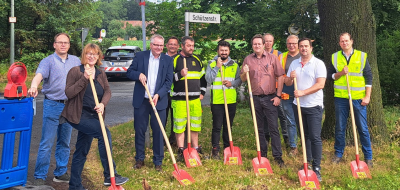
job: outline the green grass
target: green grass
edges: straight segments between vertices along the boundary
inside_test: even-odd
[[[134,41],[132,40],[127,40],[123,41],[114,41],[112,44],[112,46],[121,46],[122,44],[126,44],[128,46],[137,46],[141,48],[142,50],[143,45],[143,41],[141,40]],[[149,49],[150,45],[150,41],[146,39],[147,49]]]
[[[195,183],[186,187],[181,187],[179,183],[172,175],[173,169],[170,155],[166,149],[163,164],[164,173],[157,173],[152,162],[152,149],[146,149],[145,167],[139,170],[132,169],[135,153],[134,139],[135,135],[132,122],[110,128],[112,133],[113,155],[119,174],[129,177],[130,181],[122,186],[126,189],[142,189],[142,182],[144,178],[153,189],[175,189],[179,188],[190,189],[301,189],[297,173],[298,168],[302,166],[302,158],[301,153],[295,158],[288,157],[288,151],[283,150],[283,158],[286,164],[286,168],[280,169],[273,161],[270,148],[268,155],[274,174],[266,176],[255,176],[250,159],[257,157],[254,135],[254,131],[250,109],[245,106],[238,106],[238,108],[233,126],[233,139],[234,145],[240,147],[242,155],[243,165],[233,166],[224,165],[223,161],[202,159],[202,166],[194,168],[188,168],[182,163],[178,164],[180,168],[185,170],[195,179]],[[385,145],[381,146],[374,146],[374,168],[369,168],[374,179],[368,180],[353,179],[349,163],[354,159],[354,146],[346,146],[342,164],[334,165],[330,163],[333,153],[333,141],[323,141],[322,177],[321,185],[322,189],[400,189],[400,148],[396,146]],[[97,146],[94,142],[91,152],[85,166],[86,179],[90,179],[93,186],[85,186],[90,189],[109,189],[101,185],[103,170],[98,157]],[[199,141],[205,153],[210,154],[211,150],[211,137],[212,121],[210,107],[203,107],[203,126]],[[399,107],[394,107],[384,112],[391,116],[386,118],[389,123],[399,120]],[[169,123],[166,128],[169,135]]]

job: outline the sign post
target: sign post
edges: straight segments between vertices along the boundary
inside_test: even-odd
[[[189,12],[185,12],[185,35],[188,36],[189,34],[189,22],[208,23],[215,23],[219,24],[220,22],[220,14],[216,14],[200,13]]]

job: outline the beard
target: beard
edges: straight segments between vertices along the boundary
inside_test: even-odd
[[[226,61],[224,60],[228,59],[228,56],[223,57],[223,55],[220,56],[221,60]]]

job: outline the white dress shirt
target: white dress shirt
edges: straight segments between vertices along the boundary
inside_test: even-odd
[[[151,95],[153,98],[155,91],[157,78],[159,67],[159,63],[161,55],[157,58],[156,59],[150,50],[150,55],[148,69],[147,84]],[[145,98],[149,98],[146,92],[145,94]]]

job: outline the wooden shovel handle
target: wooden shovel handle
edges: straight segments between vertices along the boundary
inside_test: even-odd
[[[253,121],[254,125],[255,134],[257,150],[259,153],[260,149],[260,146],[257,123],[255,110],[254,106],[253,97],[251,86],[250,78],[249,76],[249,72],[246,72],[246,74],[248,85],[248,89],[249,93],[250,101],[251,108]]]
[[[226,95],[225,88],[223,84],[224,78],[223,72],[223,68],[222,68],[223,66],[222,65],[220,69],[221,73],[221,79],[222,85],[221,85],[223,90],[224,102],[225,112],[227,125],[229,140],[231,143],[232,141],[231,127],[229,113],[226,97]]]
[[[187,73],[185,77],[184,76],[185,84],[185,91],[186,101],[187,117],[187,126],[188,136],[187,140],[189,144],[191,143],[190,126],[191,126],[190,119],[190,110],[189,103],[188,90],[187,77]],[[186,66],[186,58],[183,58],[184,64],[184,68],[188,68]],[[190,151],[190,149],[192,147],[188,147]]]
[[[351,116],[352,123],[353,135],[356,151],[356,155],[359,155],[358,144],[358,140],[356,130],[355,118],[354,113],[352,100],[350,87],[349,82],[349,78],[348,74],[346,74],[347,88],[349,99],[349,104]],[[358,164],[358,161],[357,162]]]
[[[307,162],[306,147],[304,133],[302,117],[300,102],[299,98],[298,97],[296,98],[297,104],[298,116],[300,132],[301,136],[302,147],[303,155],[303,163],[305,164],[309,162]],[[298,79],[294,78],[294,84],[295,92],[298,88],[297,87],[297,80]]]

